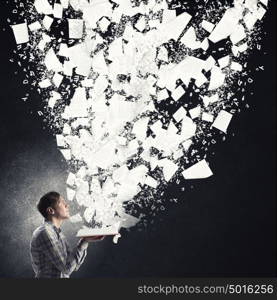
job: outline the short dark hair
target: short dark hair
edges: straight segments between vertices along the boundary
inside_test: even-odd
[[[47,219],[48,215],[47,210],[48,207],[54,207],[60,199],[60,195],[58,192],[52,191],[47,193],[41,197],[37,204],[37,208],[38,210],[45,219]]]

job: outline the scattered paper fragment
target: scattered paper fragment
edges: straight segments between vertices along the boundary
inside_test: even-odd
[[[45,48],[50,41],[51,43],[51,39],[47,34],[43,33],[42,36],[42,38],[38,45],[38,49],[42,51],[44,51]]]
[[[46,66],[48,70],[52,70],[58,72],[62,71],[63,69],[62,65],[56,55],[53,49],[54,48],[50,48],[45,57],[45,66]]]
[[[26,23],[22,23],[22,24],[13,25],[10,27],[12,27],[16,42],[18,44],[28,43],[29,41],[29,37],[27,24]]]
[[[60,56],[68,57],[69,55],[68,48],[67,44],[63,43],[61,43],[60,46],[58,54]]]
[[[215,66],[214,66],[211,71],[211,77],[209,86],[209,90],[214,90],[220,87],[224,84],[225,79],[225,75],[221,70],[221,69]]]
[[[185,151],[189,151],[188,150],[192,144],[192,140],[189,139],[187,140],[186,141],[182,143],[182,145]]]
[[[194,108],[189,110],[189,113],[192,119],[198,118],[200,116],[201,110],[201,106],[198,106]]]
[[[183,157],[184,154],[182,149],[177,149],[179,150],[174,151],[173,156],[174,160],[178,160],[179,158]]]
[[[153,188],[156,188],[158,186],[158,182],[153,178],[151,176],[147,176],[144,183],[149,186]]]
[[[49,0],[35,0],[34,5],[34,6],[39,14],[52,14],[52,8],[49,2],[47,1]]]
[[[246,37],[246,34],[244,28],[240,23],[236,28],[234,32],[230,35],[230,38],[233,44],[237,44],[238,43]]]
[[[34,22],[29,25],[29,29],[32,31],[36,31],[42,28],[40,23],[37,21],[35,22]]]
[[[70,172],[67,179],[66,183],[71,186],[74,186],[76,180],[76,176],[72,173]]]
[[[205,62],[204,67],[203,65],[205,72],[206,70],[206,72],[211,70],[215,64],[216,63],[215,59],[211,56],[209,56],[207,60]]]
[[[148,19],[148,24],[151,29],[155,29],[159,28],[160,24],[160,20],[158,19],[150,19],[149,21]]]
[[[187,115],[187,111],[181,106],[173,115],[173,118],[178,122],[179,122]]]
[[[61,95],[58,93],[54,91],[53,91],[50,98],[49,97],[48,106],[49,107],[53,109],[57,101],[57,100],[61,99]],[[50,84],[51,86],[51,84],[50,80],[48,84]]]
[[[248,48],[248,47],[247,43],[245,43],[239,46],[238,47],[238,51],[241,52],[245,52]]]
[[[101,31],[104,32],[106,32],[110,24],[110,22],[108,18],[104,17],[98,22],[98,26],[99,25]]]
[[[74,199],[75,195],[76,192],[74,192],[76,191],[70,188],[68,188],[66,189],[67,195],[67,200],[72,201]]]
[[[180,41],[187,47],[188,47],[194,50],[201,47],[201,42],[197,40],[195,30],[193,27],[190,27],[185,33],[183,36]]]
[[[228,66],[230,61],[230,56],[228,55],[226,56],[225,56],[219,59],[218,62],[221,69],[222,69]]]
[[[83,31],[84,21],[81,19],[68,19],[69,31],[69,38],[72,39],[81,39],[83,35]]]
[[[63,135],[58,135],[60,134],[56,135],[57,146],[60,147],[64,148],[66,147],[66,143],[64,138]]]
[[[183,30],[184,30],[191,19],[191,15],[185,12],[183,12],[183,13],[171,20],[167,23],[159,28],[159,31],[162,35],[163,34],[162,42],[165,42],[171,39],[177,40],[178,38],[181,34]],[[172,13],[175,14],[175,12]]]
[[[205,159],[203,160],[202,160],[190,167],[183,171],[182,174],[183,175],[185,179],[200,179],[207,178],[213,175],[213,174],[210,168]]]
[[[245,15],[243,20],[248,30],[252,30],[254,26],[258,20],[257,15],[251,12],[247,12],[246,15]]]
[[[121,236],[120,232],[119,234],[115,235],[113,238],[113,243],[116,244],[118,243],[118,240]]]
[[[39,87],[42,88],[47,88],[51,86],[52,85],[49,79],[45,79],[40,82],[39,83]]]
[[[168,62],[168,51],[165,46],[163,46],[159,48],[157,58],[158,59],[165,62]]]
[[[209,47],[209,43],[207,38],[205,38],[201,43],[201,45],[200,45],[203,50],[206,51],[207,51]]]
[[[242,71],[242,65],[236,62],[232,62],[231,65],[231,69],[235,71],[239,71],[238,72]]]
[[[63,134],[66,135],[70,135],[71,133],[71,127],[67,124],[65,124],[63,130]]]
[[[260,2],[261,2],[266,6],[268,6],[268,0],[260,0]]]
[[[182,86],[177,87],[175,90],[173,90],[171,95],[174,100],[177,101],[185,94],[185,91]]]
[[[88,113],[87,111],[88,105],[86,96],[86,92],[84,88],[80,88],[76,89],[75,93],[71,101],[71,104],[65,108],[64,112],[62,115],[64,119],[74,118],[81,117],[86,117]]]
[[[71,153],[70,149],[60,149],[61,152],[66,160],[70,160],[71,158]]]
[[[195,135],[196,129],[196,125],[191,118],[187,117],[184,117],[182,121],[182,127],[181,136],[183,139],[184,140],[189,139]]]
[[[163,100],[165,100],[169,98],[169,96],[168,92],[166,88],[163,89],[158,92],[157,100],[159,101],[159,102]]]
[[[214,24],[205,20],[203,20],[201,24],[204,29],[210,33],[212,32],[215,26]]]
[[[232,52],[235,57],[238,57],[239,55],[239,47],[235,46],[232,47]]]
[[[242,15],[242,11],[240,11],[240,9],[236,7],[232,7],[232,8],[227,9],[222,18],[216,26],[210,35],[209,38],[213,43],[216,43],[230,36],[235,30]]]
[[[54,18],[62,19],[63,15],[63,6],[61,4],[55,3],[54,6],[53,12]]]
[[[149,118],[143,118],[135,122],[135,123],[133,127],[132,132],[133,133],[136,135],[137,139],[142,141],[146,138],[146,134],[149,120]]]
[[[42,22],[44,27],[45,27],[46,30],[49,30],[54,20],[54,19],[48,16],[45,16]]]
[[[129,228],[136,225],[139,221],[139,218],[137,218],[131,215],[123,213],[122,215],[121,213],[122,220],[123,220],[120,224],[121,227]]]
[[[264,8],[260,6],[257,11],[257,16],[259,20],[263,20],[262,19],[264,16],[266,12],[266,8],[265,10]]]
[[[166,181],[170,181],[173,176],[177,171],[179,169],[178,165],[174,164],[174,163],[167,159],[163,159],[162,165],[163,169],[163,174]]]
[[[135,27],[138,31],[143,32],[145,30],[146,26],[147,25],[146,20],[144,16],[142,16],[142,18],[141,16],[137,22],[136,21]]]
[[[82,82],[82,86],[84,87],[91,88],[94,86],[94,80],[92,79],[84,79]]]
[[[226,133],[227,133],[227,129],[231,120],[233,116],[233,115],[224,110],[221,110],[215,120],[212,126]]]
[[[69,0],[60,0],[61,4],[64,9],[67,9],[69,5]]]
[[[63,80],[63,76],[57,73],[55,73],[55,76],[54,74],[52,81],[53,79],[53,82],[58,89]]]
[[[203,98],[203,102],[206,108],[209,104],[210,104],[214,103],[218,101],[219,101],[219,97],[217,93],[215,94],[214,94],[210,96],[204,96]]]
[[[214,118],[213,115],[209,114],[210,113],[203,112],[202,115],[202,120],[208,122],[213,122]]]

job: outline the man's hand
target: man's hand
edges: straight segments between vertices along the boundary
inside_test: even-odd
[[[84,241],[89,242],[100,241],[104,239],[106,237],[104,236],[88,236],[90,237],[86,237],[82,238]]]

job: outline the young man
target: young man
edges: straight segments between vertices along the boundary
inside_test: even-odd
[[[30,245],[32,267],[35,273],[35,278],[69,278],[71,273],[78,270],[86,257],[88,244],[90,241],[103,240],[102,236],[80,239],[76,247],[73,251],[69,248],[67,241],[60,228],[63,221],[70,217],[68,204],[66,202],[60,194],[56,192],[49,192],[42,197],[37,204],[37,208],[44,218],[45,219],[44,223],[33,232],[32,239]]]

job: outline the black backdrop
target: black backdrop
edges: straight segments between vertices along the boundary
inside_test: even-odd
[[[249,87],[247,98],[250,108],[244,110],[232,120],[226,142],[218,142],[214,150],[215,154],[209,160],[215,175],[209,179],[193,182],[193,188],[186,189],[182,194],[171,185],[166,196],[175,196],[178,200],[178,204],[169,204],[166,211],[157,218],[153,224],[140,231],[134,228],[129,231],[124,231],[118,245],[114,245],[110,239],[91,246],[85,263],[73,277],[192,277],[258,276],[276,276],[276,206],[275,183],[276,175],[275,158],[276,146],[275,141],[276,96],[275,92],[276,76],[276,30],[274,25],[276,18],[276,1],[271,1],[270,9],[265,18],[263,29],[268,33],[262,37],[262,51],[250,56],[250,66],[264,65],[265,70],[254,74],[254,83]],[[25,102],[21,100],[26,91],[22,83],[24,75],[16,65],[8,62],[16,46],[11,29],[7,26],[6,19],[9,13],[7,3],[1,0],[1,50],[0,81],[1,86],[0,103],[0,168],[1,172],[0,181],[0,277],[33,277],[29,258],[28,247],[31,233],[41,220],[33,205],[40,195],[49,190],[55,189],[64,194],[68,167],[56,147],[55,137],[44,126],[35,109],[40,99],[38,95]],[[72,225],[67,224],[64,229],[70,241],[74,242]]]

